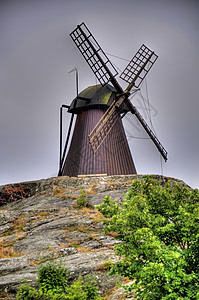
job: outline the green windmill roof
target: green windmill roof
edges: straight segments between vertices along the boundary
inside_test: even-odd
[[[109,103],[108,103],[112,93],[116,92],[115,88],[108,84],[104,85],[105,86],[99,85],[91,86],[82,91],[72,102],[68,111],[73,113],[77,113],[80,110],[95,107],[109,106]]]

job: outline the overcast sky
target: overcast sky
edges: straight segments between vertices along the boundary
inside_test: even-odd
[[[181,179],[194,188],[199,188],[199,136],[198,132],[199,122],[198,114],[199,110],[198,85],[199,57],[199,2],[192,0],[187,1],[179,0],[99,0],[1,0],[0,5],[0,164],[0,185],[9,183],[26,181],[56,176],[58,171],[59,153],[59,107],[63,104],[70,104],[75,96],[75,73],[67,73],[76,66],[79,72],[79,87],[80,91],[89,86],[96,84],[96,80],[83,58],[76,48],[69,34],[80,22],[85,22],[105,52],[111,54],[110,59],[122,71],[128,62],[115,57],[130,60],[143,43],[155,52],[159,57],[143,83],[141,90],[131,100],[149,124],[152,123],[159,139],[168,152],[168,163],[164,161],[133,115],[128,115],[124,121],[129,143],[138,174],[160,174]],[[69,117],[66,112],[64,120],[65,128],[67,128]],[[118,80],[125,89],[126,84]],[[150,115],[146,109],[150,107]]]

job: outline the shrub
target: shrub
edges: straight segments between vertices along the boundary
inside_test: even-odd
[[[39,289],[38,291],[32,287],[28,284],[24,284],[19,287],[16,298],[19,300],[98,300],[103,299],[98,296],[99,292],[95,282],[91,277],[86,277],[85,283],[81,277],[70,286],[67,285],[68,276],[68,272],[66,268],[62,267],[59,265],[48,263],[47,265],[43,265],[39,268],[38,273],[38,281]]]
[[[17,184],[13,186],[11,183],[4,188],[0,189],[0,206],[14,201],[19,200],[19,199],[28,197],[30,192],[30,188],[25,186],[20,185],[22,184]]]
[[[84,300],[88,299],[87,296],[86,292],[83,289],[83,282],[81,277],[71,285],[67,290],[67,300]]]
[[[45,265],[41,265],[38,270],[38,282],[39,288],[41,292],[45,293],[50,290],[55,292],[56,293],[62,293],[66,291],[68,278],[68,273],[67,269],[58,265],[50,263],[49,263]]]
[[[99,211],[107,218],[113,217],[112,216],[117,214],[119,212],[120,208],[116,201],[112,201],[110,196],[105,196],[104,199],[103,204],[99,204],[101,205],[96,206]]]
[[[20,286],[18,290],[16,298],[18,299],[16,300],[35,300],[40,299],[39,296],[39,295],[35,288],[32,287],[28,284],[24,284]]]
[[[91,300],[96,299],[102,299],[99,296],[99,291],[96,285],[96,281],[93,277],[89,276],[88,275],[85,279],[84,284],[84,290],[86,293],[86,297],[88,298],[85,298]]]
[[[77,197],[77,205],[79,209],[83,208],[84,207],[88,207],[89,205],[89,204],[86,198],[86,193],[84,189],[80,191],[80,195],[78,199]]]

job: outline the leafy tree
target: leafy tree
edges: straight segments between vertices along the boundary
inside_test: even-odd
[[[115,245],[116,255],[120,256],[121,260],[112,267],[111,273],[117,273],[132,280],[133,282],[129,289],[135,291],[135,299],[161,299],[166,300],[168,299],[177,300],[199,299],[199,285],[198,281],[199,277],[199,193],[197,189],[193,190],[176,183],[167,182],[164,186],[159,182],[149,176],[144,176],[141,181],[137,180],[133,182],[121,207],[118,206],[116,202],[106,199],[98,208],[104,215],[109,217],[106,222],[105,232],[113,231],[117,232],[117,238],[123,242]]]

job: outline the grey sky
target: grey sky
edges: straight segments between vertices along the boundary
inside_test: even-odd
[[[91,31],[105,52],[130,60],[138,49],[143,43],[157,53],[159,57],[142,86],[142,95],[147,99],[147,92],[150,102],[152,122],[159,139],[167,150],[169,159],[167,163],[161,161],[159,153],[144,132],[133,116],[127,116],[125,123],[128,133],[130,146],[138,174],[161,174],[172,177],[176,177],[185,181],[193,187],[199,188],[199,167],[198,150],[199,146],[198,129],[199,122],[198,118],[199,106],[198,92],[199,48],[199,4],[195,1],[170,0],[166,1],[144,0],[103,0],[99,1],[81,0],[5,0],[0,2],[0,157],[0,184],[31,180],[56,176],[58,170],[59,150],[59,107],[63,104],[69,104],[75,96],[75,78],[73,73],[67,73],[76,66],[79,72],[80,91],[90,85],[96,84],[96,79],[73,43],[69,34],[77,25],[84,21]],[[150,125],[145,108],[147,101],[143,102],[141,96],[137,94],[132,100]],[[108,56],[122,71],[127,63],[112,56]],[[69,119],[66,114],[65,119],[66,128]],[[124,88],[127,84],[120,82]]]

